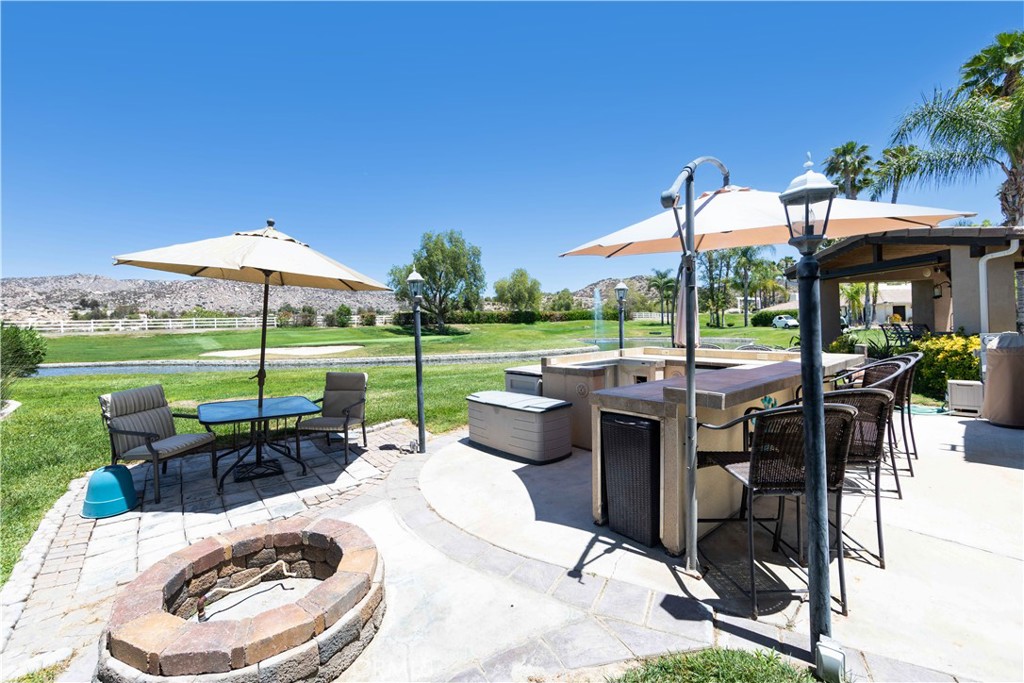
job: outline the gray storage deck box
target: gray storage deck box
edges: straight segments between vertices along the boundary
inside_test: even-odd
[[[536,462],[542,463],[565,457],[571,454],[570,402],[503,391],[483,391],[468,395],[469,438],[472,442]]]
[[[539,396],[543,396],[542,387],[542,366],[538,364],[513,367],[505,369],[505,391],[509,392]]]

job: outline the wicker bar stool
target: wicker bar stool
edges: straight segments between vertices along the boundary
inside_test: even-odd
[[[744,486],[744,505],[739,519],[700,521],[746,521],[748,534],[748,556],[750,576],[751,619],[757,619],[758,614],[753,532],[755,521],[753,511],[754,498],[766,496],[781,497],[773,538],[773,551],[778,551],[781,538],[784,498],[788,496],[800,497],[804,495],[806,484],[804,461],[804,423],[802,406],[792,406],[749,413],[722,425],[699,424],[699,428],[723,430],[740,425],[744,427],[744,450],[739,452],[706,451],[699,455],[724,469]],[[842,614],[848,614],[842,531],[842,494],[846,463],[857,409],[849,405],[827,404],[825,408],[826,479],[828,492],[836,494],[836,532]],[[795,592],[786,589],[761,592]]]
[[[857,368],[850,369],[829,379],[836,390],[859,388],[870,388],[887,390],[898,397],[903,389],[903,382],[907,381],[906,372],[911,364],[907,358],[893,358],[873,362]],[[893,409],[891,406],[886,425],[888,451],[896,486],[896,492],[899,498],[903,498],[894,445],[896,441],[896,433],[893,421]]]
[[[916,443],[916,437],[914,433],[911,407],[913,386],[918,364],[925,354],[921,352],[910,352],[893,358],[909,361],[910,365],[906,372],[907,376],[904,385],[902,395],[896,397],[895,409],[899,410],[904,438],[904,444],[909,445],[908,460],[912,452],[914,460],[919,459]],[[908,427],[909,429],[909,442],[908,439]]]

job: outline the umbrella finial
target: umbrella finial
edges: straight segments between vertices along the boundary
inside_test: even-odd
[[[813,168],[814,164],[811,157],[811,153],[809,151],[805,154],[807,154],[807,160],[804,164],[804,168],[809,169]]]
[[[272,228],[275,224],[275,220],[272,218],[268,218],[266,222],[267,222],[267,226]]]

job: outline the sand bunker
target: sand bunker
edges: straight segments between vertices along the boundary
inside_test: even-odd
[[[275,348],[266,348],[267,356],[282,357],[316,357],[337,354],[361,348],[357,345],[336,345],[330,346],[289,347]],[[258,358],[260,354],[260,348],[252,349],[217,351],[202,353],[201,357],[236,358]]]

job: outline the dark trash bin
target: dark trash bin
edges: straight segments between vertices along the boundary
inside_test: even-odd
[[[649,547],[658,546],[660,538],[659,494],[660,490],[660,421],[623,414],[604,412],[601,418],[601,456],[606,491],[605,495],[609,526],[612,530]]]

